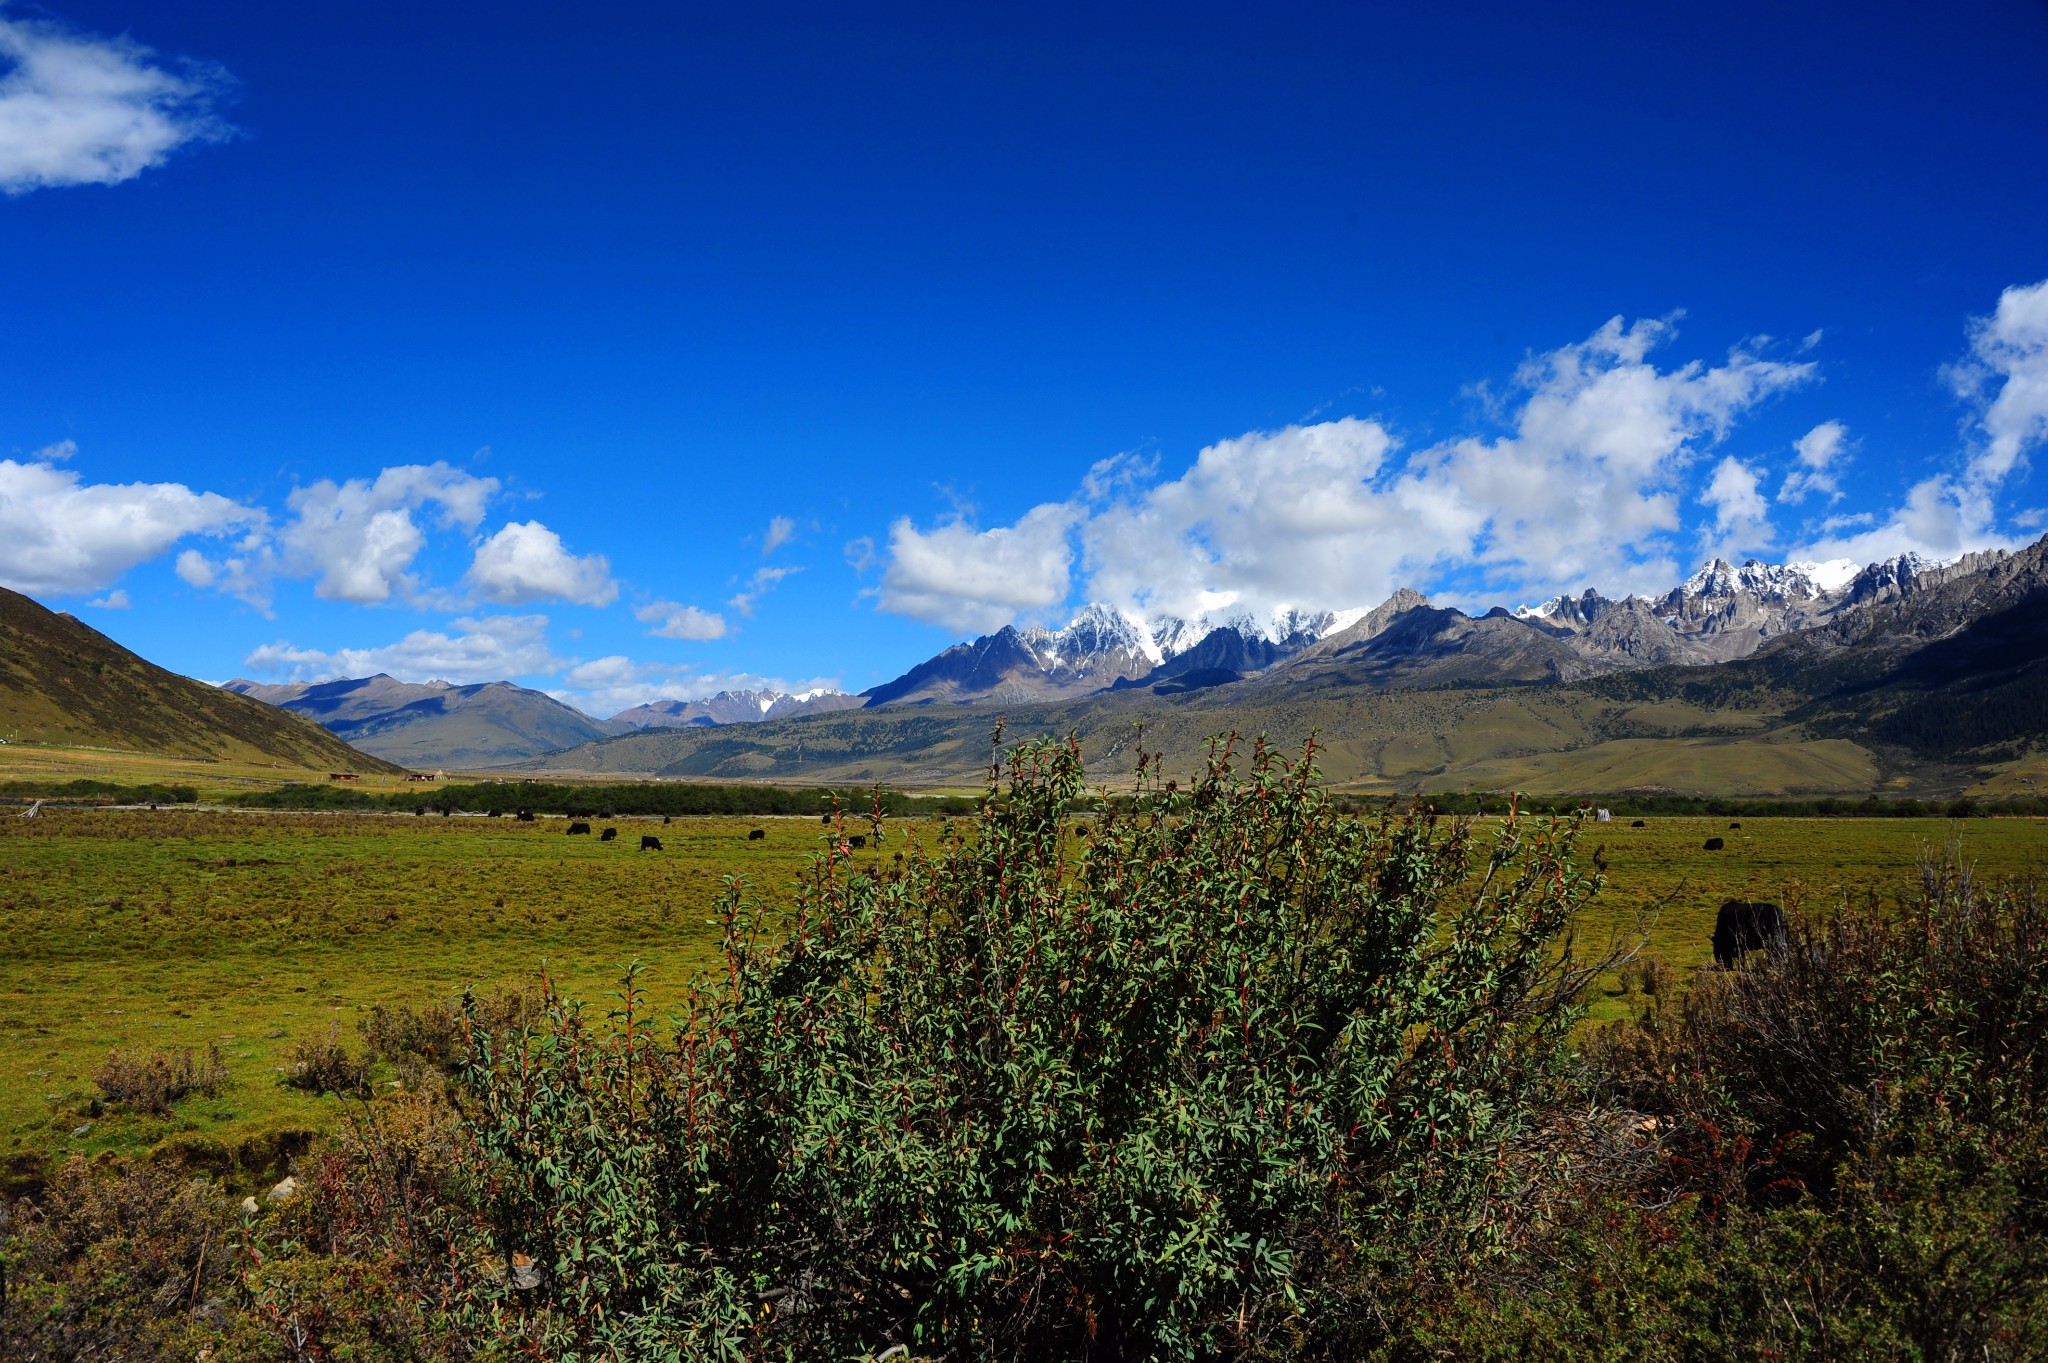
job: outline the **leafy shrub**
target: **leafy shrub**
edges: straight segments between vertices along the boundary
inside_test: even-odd
[[[955,828],[932,853],[912,847],[888,874],[821,857],[787,917],[772,916],[732,882],[723,906],[725,971],[666,1044],[648,1026],[630,979],[621,1008],[602,1024],[557,1003],[529,1042],[479,1044],[471,1132],[497,1262],[525,1253],[540,1271],[524,1292],[513,1275],[470,1279],[474,1315],[546,1357],[857,1356],[900,1345],[916,1355],[1167,1356],[1353,1346],[1372,1337],[1379,1282],[1412,1276],[1416,1259],[1484,1257],[1501,1244],[1510,1210],[1509,1152],[1532,1135],[1588,972],[1563,940],[1569,917],[1598,884],[1570,858],[1577,825],[1510,821],[1490,846],[1428,816],[1341,819],[1315,787],[1312,766],[1258,752],[1242,776],[1225,750],[1190,792],[1158,791],[1141,766],[1139,798],[1104,815],[1086,842],[1061,836],[1083,774],[1072,746],[1035,745],[1012,754],[1006,791],[993,778],[974,837]]]
[[[1954,845],[1928,860],[1898,913],[1869,901],[1821,919],[1792,916],[1784,943],[1731,971],[1704,972],[1683,1000],[1645,989],[1636,1021],[1604,1032],[1588,1048],[1594,1099],[1648,1110],[1646,1143],[1662,1155],[1632,1187],[1599,1186],[1579,1171],[1561,1171],[1582,1204],[1524,1241],[1521,1260],[1542,1270],[1456,1303],[1429,1327],[1437,1351],[1467,1357],[2032,1359],[2048,1356],[2048,1091],[2048,916],[2030,887],[1978,885]]]
[[[286,1083],[312,1092],[355,1093],[368,1091],[370,1066],[368,1059],[352,1054],[343,1042],[338,1024],[331,1024],[323,1036],[303,1038],[293,1046]]]
[[[74,1159],[63,1165],[38,1201],[0,1208],[0,1259],[13,1283],[0,1313],[0,1356],[10,1360],[254,1358],[279,1356],[235,1309],[241,1263],[237,1214],[216,1188],[163,1165],[119,1163],[105,1168]]]
[[[358,1024],[369,1059],[389,1062],[404,1075],[434,1070],[453,1076],[471,1063],[470,1028],[479,1028],[488,1033],[516,1033],[537,1019],[545,1004],[540,991],[516,986],[496,989],[488,998],[473,999],[467,1014],[460,1002],[435,1002],[412,1008],[374,1005]]]
[[[195,1093],[215,1098],[225,1089],[228,1077],[226,1064],[217,1045],[210,1044],[202,1057],[189,1048],[140,1050],[114,1050],[94,1073],[94,1080],[110,1106],[157,1116],[167,1115],[175,1103]]]

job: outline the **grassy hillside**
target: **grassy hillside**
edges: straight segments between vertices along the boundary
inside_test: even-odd
[[[158,668],[69,615],[52,612],[24,595],[0,589],[0,735],[13,743],[72,744],[229,761],[271,763],[298,768],[393,773],[400,768],[355,750],[310,720]]]
[[[603,724],[543,693],[501,682],[457,686],[443,682],[409,683],[382,675],[309,684],[266,685],[236,680],[226,688],[310,718],[361,751],[418,769],[469,768],[522,759],[584,743],[621,731],[619,726]]]

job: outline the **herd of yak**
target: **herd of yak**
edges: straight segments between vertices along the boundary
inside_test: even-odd
[[[1720,907],[1711,941],[1716,962],[1724,968],[1733,968],[1747,952],[1766,949],[1784,935],[1784,917],[1779,904],[1730,899]],[[571,811],[567,835],[591,835],[593,830],[588,818],[616,817],[608,811]],[[657,835],[641,835],[640,851],[664,851],[662,843]],[[1717,836],[1704,840],[1703,851],[1724,851],[1725,839]],[[850,835],[845,840],[850,849],[864,849],[868,839],[862,835]],[[615,841],[619,835],[616,827],[605,827],[598,835],[600,841]],[[532,810],[520,809],[515,816],[519,822],[532,822],[536,818]],[[757,827],[746,834],[749,841],[764,840],[767,832]],[[1647,824],[1641,819],[1632,822],[1632,827],[1643,828]],[[1740,830],[1740,822],[1730,823],[1730,830]],[[823,815],[822,822],[830,824],[833,816]],[[666,825],[672,821],[668,815],[661,821]]]

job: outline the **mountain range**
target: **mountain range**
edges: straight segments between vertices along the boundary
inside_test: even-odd
[[[634,707],[606,720],[596,719],[546,693],[505,682],[458,685],[442,681],[409,683],[379,673],[373,677],[306,683],[266,684],[239,678],[223,684],[224,689],[303,715],[364,752],[416,769],[477,769],[522,759],[641,729],[757,721],[860,704],[859,700],[834,692],[814,692],[801,696],[754,690],[724,691],[700,701],[665,701]]]
[[[1065,631],[1003,631],[948,650],[867,696],[864,708],[724,730],[630,734],[520,764],[521,768],[630,774],[943,783],[971,780],[985,762],[994,716],[1007,714],[1010,733],[1074,733],[1097,772],[1111,773],[1140,743],[1190,767],[1218,732],[1262,733],[1292,745],[1319,731],[1326,773],[1366,789],[1445,786],[1779,792],[1964,789],[2023,763],[2048,734],[2048,539],[2014,555],[1995,550],[1942,565],[1907,556],[1865,566],[1713,563],[1662,597],[1610,599],[1591,592],[1520,610],[1495,609],[1475,617],[1404,590],[1372,610],[1329,616],[1319,623],[1237,621],[1173,634],[1092,608]]]
[[[1738,567],[1718,558],[1660,598],[1606,598],[1595,590],[1512,611],[1498,607],[1475,618],[1404,588],[1374,608],[1319,613],[1288,612],[1267,621],[1241,614],[1195,621],[1171,616],[1142,621],[1106,605],[1090,604],[1060,631],[1009,628],[948,649],[894,680],[861,693],[868,705],[1030,703],[1138,687],[1166,696],[1239,682],[1283,668],[1289,682],[1307,681],[1340,662],[1386,687],[1569,680],[1630,668],[1730,661],[1753,653],[1768,639],[1815,625],[1844,607],[1935,567],[1911,555],[1860,569],[1851,563],[1771,565],[1752,560]]]
[[[754,754],[738,766],[711,764],[724,776],[755,775],[787,736],[793,761],[805,723],[837,715],[832,731],[888,733],[892,744],[918,732],[956,731],[912,719],[962,714],[968,732],[987,729],[995,712],[1101,717],[1229,708],[1247,712],[1351,705],[1360,694],[1577,687],[1617,674],[1724,668],[1751,658],[1783,659],[1785,640],[1843,639],[1874,611],[1922,599],[1947,584],[1980,578],[2011,559],[1993,552],[1942,565],[1908,555],[1861,567],[1849,562],[1777,565],[1716,559],[1663,595],[1609,598],[1593,590],[1515,609],[1497,607],[1475,616],[1403,588],[1372,609],[1192,619],[1167,616],[1144,619],[1103,604],[1088,604],[1063,629],[1004,629],[952,647],[859,695],[732,690],[699,700],[655,701],[597,720],[544,693],[500,682],[466,686],[374,678],[291,685],[231,681],[228,688],[311,717],[362,750],[415,767],[574,769],[675,774],[713,752]],[[1411,765],[1402,735],[1360,765],[1360,779],[1404,779],[1433,764]],[[756,737],[684,741],[674,735],[743,725],[760,731]],[[1502,743],[1535,753],[1556,737],[1540,732]],[[1415,763],[1443,745],[1441,735],[1415,751]],[[1866,654],[1876,645],[1861,636],[1842,647]],[[1329,730],[1342,744],[1358,741],[1339,724]],[[1787,748],[1764,765],[1782,769]]]

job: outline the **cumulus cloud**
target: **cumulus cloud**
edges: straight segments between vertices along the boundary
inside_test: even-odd
[[[84,604],[89,608],[117,610],[126,610],[131,608],[131,602],[125,589],[117,589],[101,597],[89,600]]]
[[[793,680],[736,672],[699,673],[689,666],[641,662],[618,654],[579,664],[562,675],[561,686],[549,689],[549,694],[594,716],[607,718],[640,705],[669,700],[692,701],[730,690],[774,691],[789,694],[839,689],[836,679],[820,678]]]
[[[653,637],[681,640],[709,641],[723,637],[728,630],[723,615],[668,601],[657,600],[635,608],[634,615],[639,621],[654,626],[646,632]]]
[[[772,518],[763,537],[761,553],[764,558],[770,556],[778,549],[792,540],[797,532],[796,522],[792,518],[778,515]]]
[[[1076,537],[1089,597],[1149,615],[1273,614],[1290,609],[1333,609],[1377,602],[1400,586],[1463,570],[1488,589],[1544,594],[1585,585],[1647,589],[1670,581],[1688,473],[1743,413],[1768,397],[1810,380],[1815,366],[1735,350],[1723,364],[1657,368],[1649,354],[1672,335],[1670,322],[1615,319],[1586,340],[1531,358],[1517,373],[1507,435],[1446,441],[1406,454],[1381,422],[1355,417],[1255,432],[1209,445],[1180,477],[1156,482],[1148,462],[1124,455],[1093,467],[1074,502],[1041,505],[1013,526],[980,531],[959,520],[922,532],[906,519],[892,527],[880,607],[959,630],[985,630],[1059,606],[1066,599]]]
[[[446,631],[418,629],[389,645],[325,650],[298,647],[284,640],[258,648],[245,657],[245,666],[255,675],[270,675],[293,681],[315,681],[368,676],[383,672],[405,681],[445,680],[463,684],[555,673],[565,664],[549,646],[546,615],[469,616],[453,620]]]
[[[1826,495],[1832,503],[1843,496],[1837,478],[1838,467],[1847,461],[1848,429],[1840,421],[1828,421],[1815,427],[1794,443],[1796,465],[1786,476],[1778,494],[1778,501],[1796,504],[1812,493]]]
[[[1701,527],[1701,539],[1714,557],[1734,557],[1743,549],[1761,549],[1772,543],[1775,537],[1768,520],[1769,504],[1762,491],[1760,472],[1727,455],[1716,466],[1699,499],[1715,513],[1712,525]]]
[[[76,452],[68,441],[20,461],[0,458],[0,584],[33,595],[74,595],[104,590],[129,569],[169,551],[178,541],[192,535],[221,536],[265,524],[265,512],[211,492],[196,492],[181,483],[91,484],[71,470],[54,466]]]
[[[479,546],[467,579],[478,599],[500,605],[523,605],[538,601],[557,600],[592,606],[606,606],[618,597],[618,586],[611,578],[608,561],[601,555],[575,556],[566,549],[559,535],[537,521],[509,523]]]
[[[49,22],[0,17],[0,179],[0,191],[15,195],[39,188],[124,182],[161,163],[182,146],[223,139],[231,131],[213,110],[228,82],[220,69],[192,62],[170,62],[132,40],[83,34]]]
[[[920,532],[906,516],[892,524],[887,552],[889,561],[877,595],[882,609],[959,631],[993,631],[1020,616],[1046,612],[1067,598],[1073,554],[1068,537],[1083,512],[1067,503],[1047,503],[1034,508],[1012,526],[979,531],[964,520],[954,520]]]
[[[1991,316],[1971,320],[1968,329],[1970,354],[1949,371],[1958,394],[1975,405],[1969,441],[1957,466],[1914,483],[1896,508],[1872,518],[1866,529],[1846,524],[1824,527],[1821,537],[1800,551],[1800,557],[1820,559],[1841,557],[1871,562],[1909,551],[1933,559],[1950,559],[1975,550],[2011,546],[2013,540],[1998,528],[1997,494],[2032,449],[2048,439],[2048,281],[2004,289]]]
[[[1996,391],[1978,416],[1984,443],[1974,454],[1966,475],[1972,483],[1995,484],[2013,470],[2027,449],[2048,437],[2048,279],[2033,285],[2005,289],[1992,316],[1974,321],[1970,329],[1972,358],[1956,371],[1963,394],[1973,396],[1995,383]]]
[[[1380,602],[1395,588],[1461,574],[1475,588],[1540,596],[1595,583],[1607,589],[1651,589],[1672,581],[1683,498],[1696,463],[1759,401],[1812,379],[1815,366],[1735,349],[1724,362],[1659,368],[1650,353],[1672,335],[1669,321],[1624,322],[1618,316],[1585,340],[1529,359],[1497,406],[1508,434],[1457,438],[1408,452],[1382,424],[1356,416],[1247,434],[1206,447],[1180,478],[1153,480],[1155,461],[1122,455],[1095,466],[1072,502],[1042,504],[1014,526],[980,530],[959,521],[921,530],[902,519],[892,529],[880,608],[961,630],[985,630],[1065,603],[1077,539],[1087,597],[1147,616],[1327,610]],[[1724,479],[1705,491],[1724,500],[1736,490]],[[1738,510],[1753,512],[1760,501],[1752,487]]]
[[[292,516],[279,537],[285,571],[316,578],[315,594],[325,599],[367,604],[418,597],[422,584],[410,569],[427,541],[413,514],[436,506],[441,527],[474,530],[499,486],[495,478],[479,478],[438,461],[432,464],[387,467],[374,479],[323,480],[294,490],[286,500]]]

